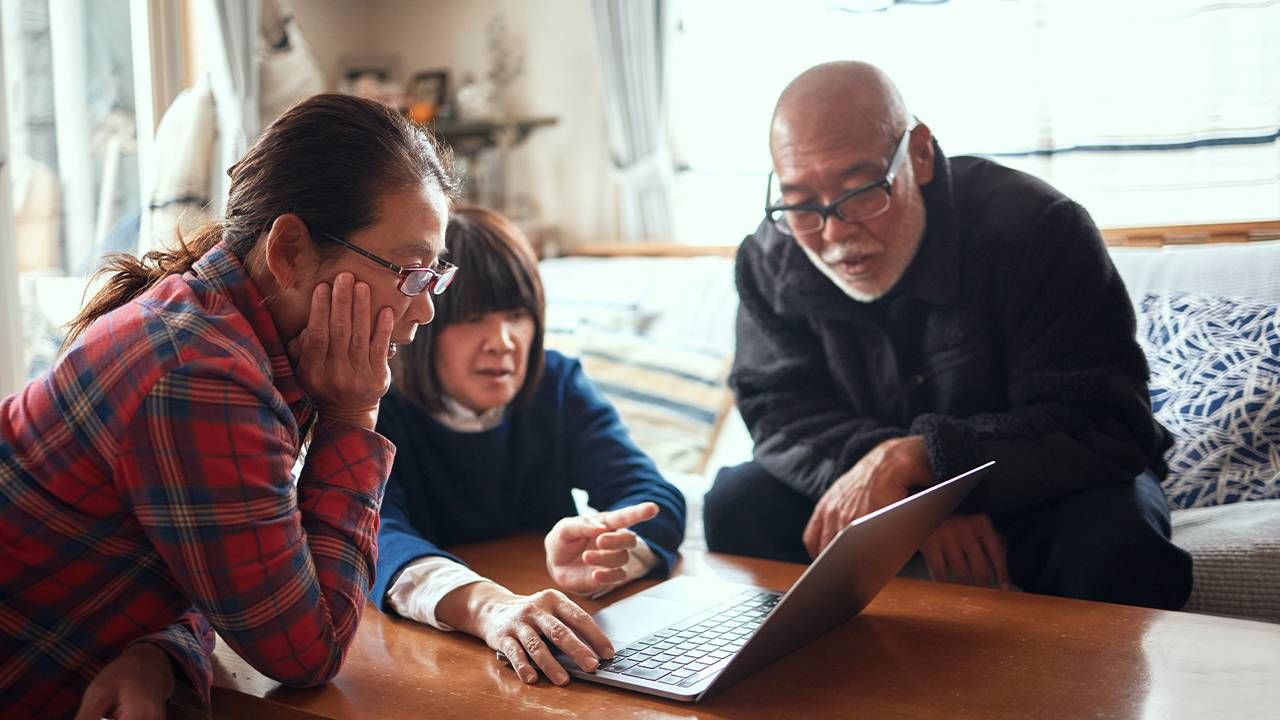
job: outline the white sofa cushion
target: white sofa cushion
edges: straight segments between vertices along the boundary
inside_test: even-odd
[[[1194,245],[1173,245],[1156,248],[1117,247],[1110,250],[1111,258],[1124,281],[1135,309],[1147,294],[1177,292],[1193,292],[1227,297],[1244,298],[1271,303],[1280,303],[1280,240],[1246,243],[1225,243]]]
[[[1173,513],[1173,541],[1192,554],[1194,580],[1192,594],[1184,610],[1280,622],[1280,499],[1177,511]]]
[[[644,325],[638,329],[656,338],[681,342],[693,342],[731,354],[734,346],[735,319],[738,301],[734,279],[734,259],[727,257],[568,257],[543,260],[539,266],[549,309],[570,309],[581,314],[587,306],[596,306],[601,314],[622,308],[634,312]]]

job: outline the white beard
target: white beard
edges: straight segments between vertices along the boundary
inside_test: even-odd
[[[882,297],[885,293],[871,294],[860,291],[850,286],[847,281],[826,263],[822,260],[820,256],[803,243],[795,241],[812,263],[820,272],[834,283],[836,287],[853,300],[863,303],[870,303]]]

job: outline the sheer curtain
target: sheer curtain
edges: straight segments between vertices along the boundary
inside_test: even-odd
[[[206,29],[208,40],[202,47],[203,57],[215,103],[218,121],[218,147],[211,177],[212,213],[219,216],[224,206],[228,180],[225,171],[239,159],[259,132],[259,38],[262,16],[262,0],[198,0],[197,9],[201,27]]]
[[[10,237],[0,237],[0,277],[7,281],[0,283],[0,399],[21,389],[25,378],[22,354],[24,343],[21,324],[19,297],[16,283],[8,280],[18,277],[17,249]],[[8,124],[4,48],[0,48],[0,228],[4,228],[6,235],[13,222]]]
[[[1223,3],[1204,0],[969,0],[965,2],[811,2],[745,4],[700,0],[675,5],[678,28],[672,47],[672,124],[677,156],[690,171],[680,175],[676,217],[679,236],[691,242],[735,242],[725,230],[724,216],[733,217],[738,235],[758,223],[768,165],[767,130],[773,103],[786,82],[811,64],[836,59],[860,59],[880,65],[897,82],[913,112],[930,126],[948,154],[983,154],[1043,178],[1087,206],[1101,225],[1134,225],[1280,218],[1280,0]]]
[[[258,96],[258,50],[262,11],[261,0],[196,0],[193,7],[201,29],[198,79],[193,86],[182,91],[165,112],[157,128],[150,175],[153,179],[140,225],[139,252],[173,244],[175,230],[185,235],[212,217],[221,216],[229,183],[225,171],[239,158],[259,131]]]
[[[324,90],[323,75],[285,0],[199,0],[196,7],[202,27],[211,29],[202,39],[199,78],[193,86],[181,92],[165,113],[156,134],[153,169],[154,186],[150,191],[139,243],[140,252],[172,243],[175,228],[180,227],[184,234],[223,212],[229,180],[225,171],[242,156],[264,126],[297,100]]]
[[[666,114],[666,59],[668,4],[665,0],[598,0],[592,5],[604,85],[610,142],[615,168],[614,178],[620,190],[622,213],[622,236],[629,241],[666,241],[672,237],[670,198],[672,162],[667,139]]]

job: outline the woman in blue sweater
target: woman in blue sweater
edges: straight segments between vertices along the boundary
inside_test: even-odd
[[[438,297],[434,323],[421,328],[414,343],[402,349],[393,366],[394,390],[384,398],[377,429],[398,448],[382,507],[377,576],[370,596],[381,609],[446,630],[457,629],[479,637],[509,660],[522,681],[536,683],[538,667],[554,684],[565,685],[570,677],[552,655],[553,644],[589,672],[614,651],[588,614],[557,589],[521,596],[475,573],[441,547],[531,531],[545,532],[546,564],[556,585],[572,594],[596,596],[638,577],[668,575],[684,532],[685,506],[681,493],[661,477],[652,462],[630,439],[618,415],[585,376],[578,362],[543,347],[544,301],[534,253],[521,232],[505,217],[484,209],[462,207],[451,215],[445,237],[450,259],[463,269],[448,295]],[[577,517],[571,489],[584,489],[598,515]]]

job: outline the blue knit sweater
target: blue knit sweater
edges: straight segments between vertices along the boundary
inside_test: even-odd
[[[668,575],[685,528],[685,503],[680,491],[662,478],[651,460],[632,442],[616,411],[585,376],[579,363],[554,351],[546,351],[546,371],[528,406],[509,409],[498,427],[478,433],[460,433],[443,426],[420,407],[393,391],[383,399],[377,429],[398,448],[381,509],[377,575],[369,596],[383,611],[392,612],[385,593],[406,564],[426,556],[441,556],[462,562],[440,548],[455,544],[491,540],[524,531],[547,532],[562,517],[577,514],[570,489],[585,489],[592,507],[605,510],[653,500],[661,509],[657,517],[632,528],[651,548],[660,560],[652,575]]]

